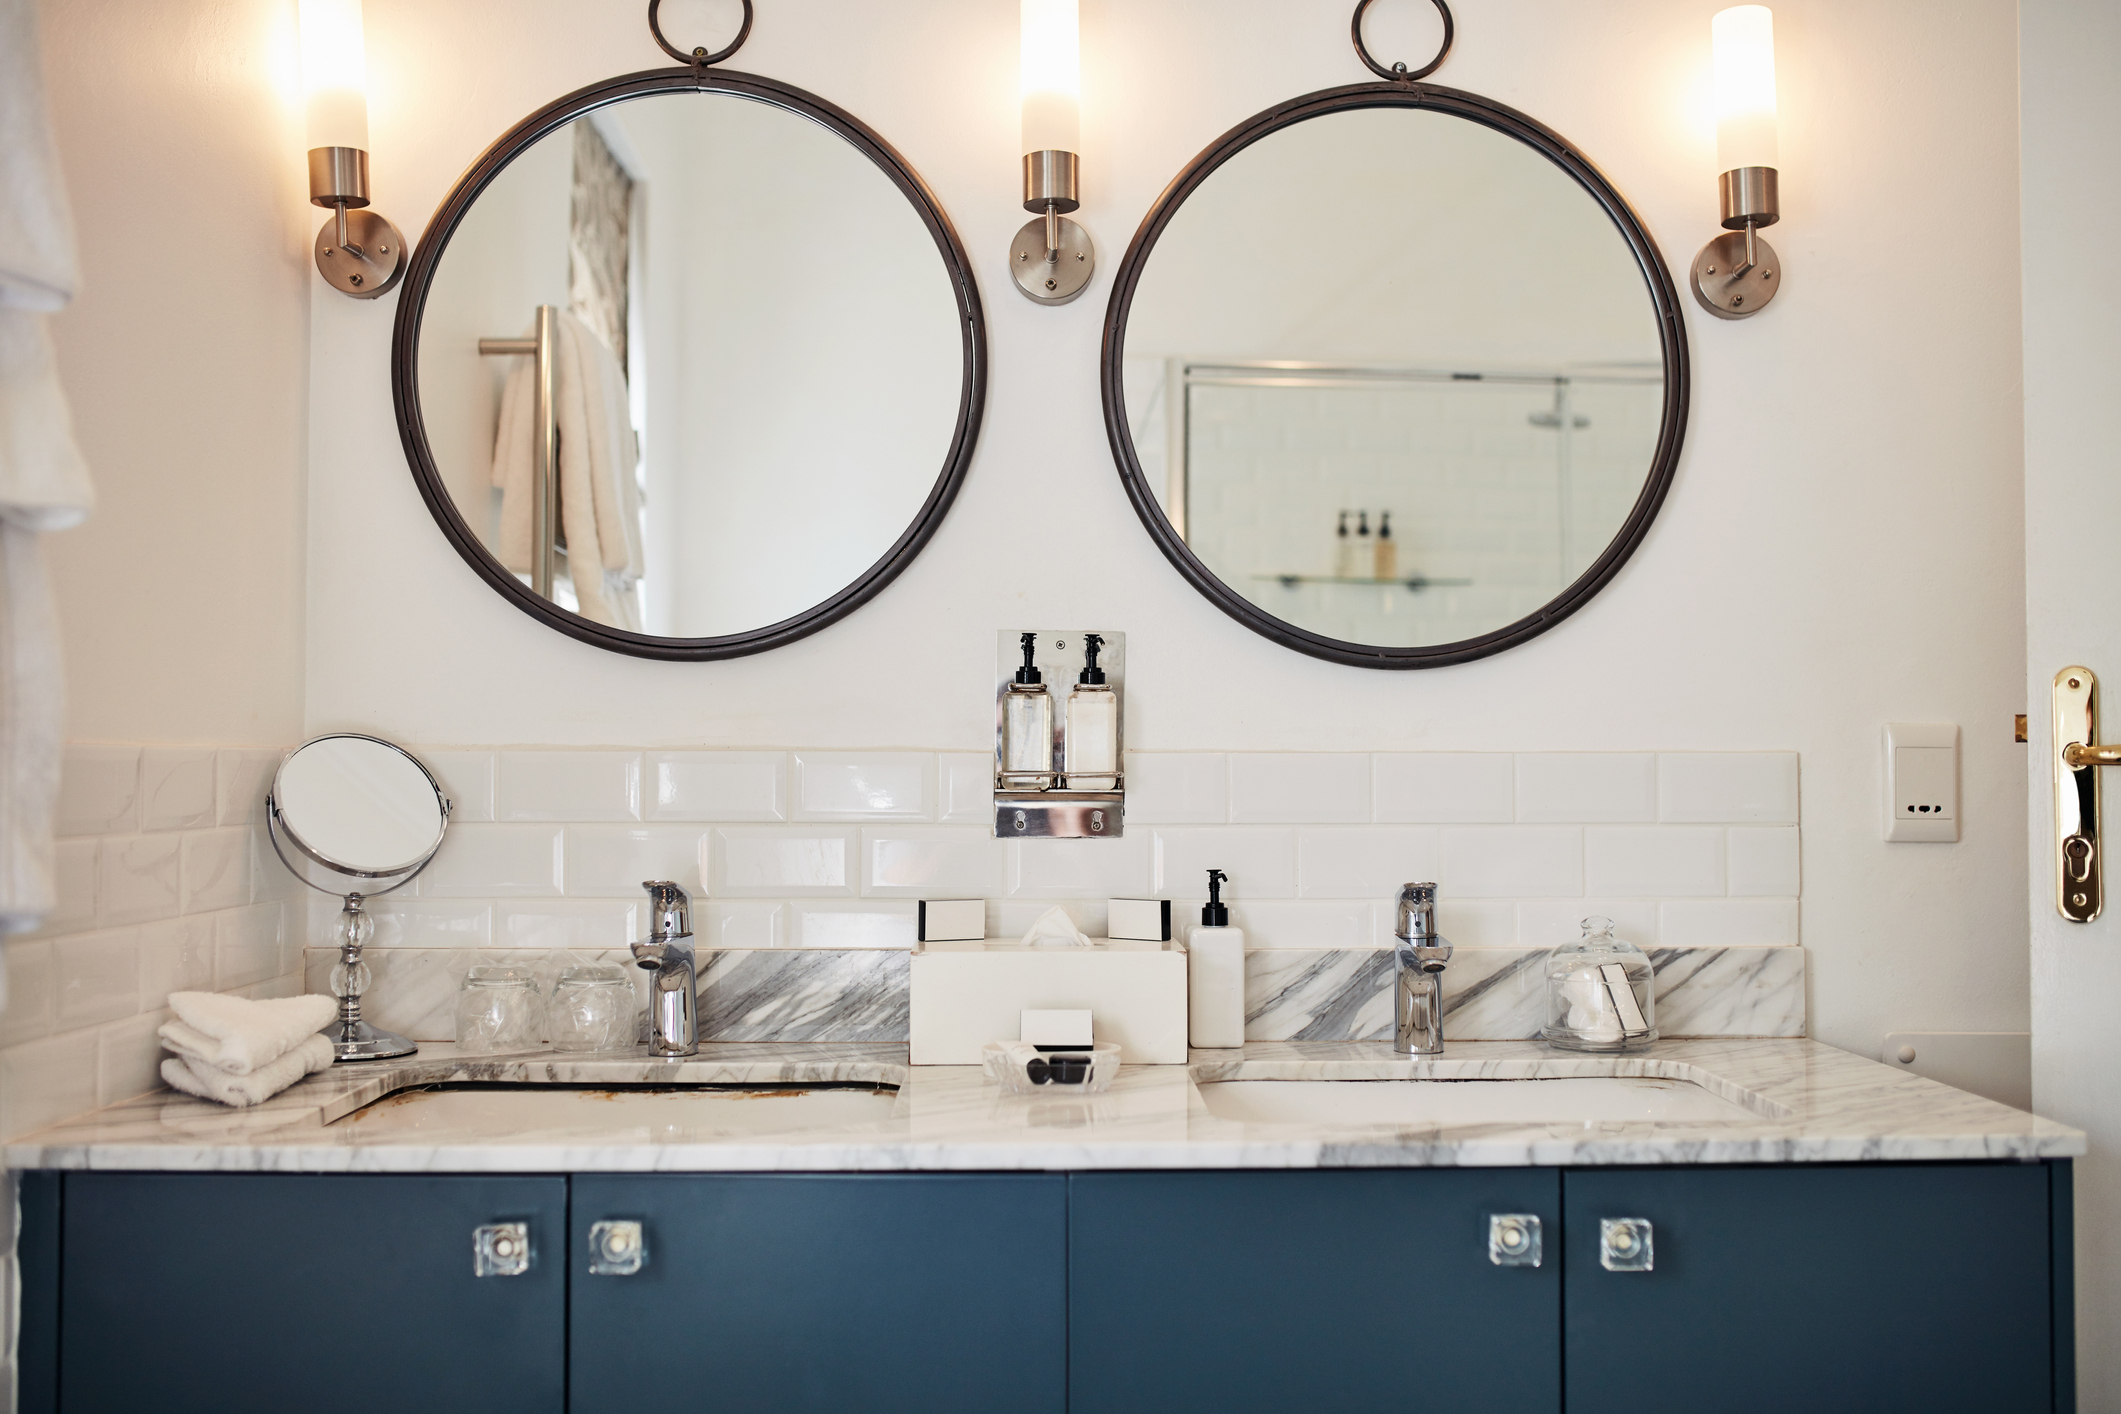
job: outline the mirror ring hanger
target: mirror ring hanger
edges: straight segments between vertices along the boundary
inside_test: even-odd
[[[696,47],[689,52],[681,50],[671,44],[660,28],[658,14],[661,0],[648,0],[647,22],[654,40],[663,51],[679,62],[701,68],[722,62],[736,53],[746,41],[753,24],[754,12],[752,0],[742,0],[743,22],[734,40],[723,49],[710,53],[703,47]]]
[[[1351,37],[1358,55],[1369,69],[1386,80],[1406,84],[1425,78],[1440,67],[1452,47],[1455,31],[1453,16],[1445,0],[1432,0],[1443,21],[1443,38],[1440,48],[1428,64],[1410,72],[1403,61],[1387,67],[1374,58],[1363,39],[1362,26],[1364,15],[1374,0],[1358,0],[1351,23]]]

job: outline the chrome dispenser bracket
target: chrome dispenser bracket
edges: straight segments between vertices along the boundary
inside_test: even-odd
[[[2069,921],[2087,923],[2097,918],[2103,909],[2103,854],[2098,767],[2121,764],[2121,746],[2099,746],[2097,679],[2087,667],[2071,666],[2055,675],[2053,690],[2053,725],[2051,745],[2053,763],[2057,900],[2058,911]]]
[[[1098,839],[1123,837],[1125,795],[1126,641],[1124,632],[1096,629],[1035,631],[1033,659],[1051,695],[1052,769],[1037,786],[1005,779],[1005,704],[1011,679],[1022,663],[1023,631],[1005,630],[998,632],[995,745],[992,767],[994,837],[1003,838]],[[1070,779],[1066,751],[1066,701],[1084,664],[1084,639],[1091,633],[1102,639],[1097,658],[1108,688],[1118,700],[1114,772],[1094,778],[1090,789]]]

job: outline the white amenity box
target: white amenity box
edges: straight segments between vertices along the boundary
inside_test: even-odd
[[[923,943],[910,958],[910,1047],[912,1063],[919,1065],[979,1065],[987,1042],[1017,1039],[1025,1010],[1090,1010],[1094,1041],[1120,1045],[1123,1063],[1180,1064],[1187,1062],[1187,957],[1167,944],[1097,938],[1090,947],[1027,947],[1015,942]]]

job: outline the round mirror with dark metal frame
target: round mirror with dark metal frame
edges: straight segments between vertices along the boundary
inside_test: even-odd
[[[897,151],[861,121],[820,97],[772,79],[708,67],[733,52],[750,30],[752,5],[746,0],[743,33],[722,50],[693,49],[688,65],[619,76],[571,93],[532,114],[495,142],[468,170],[436,210],[409,261],[398,306],[392,352],[392,389],[402,445],[424,500],[446,538],[480,577],[533,618],[587,643],[630,655],[671,660],[707,660],[747,655],[783,646],[825,628],[870,600],[905,569],[933,537],[964,479],[980,429],[988,368],[982,303],[965,249],[932,190]],[[435,409],[423,408],[420,371],[423,322],[447,251],[478,199],[526,151],[570,124],[632,100],[677,94],[717,95],[749,101],[813,123],[853,147],[905,198],[938,256],[955,308],[955,342],[962,364],[956,375],[954,424],[941,400],[933,422],[942,463],[901,534],[887,544],[888,526],[871,527],[868,548],[840,559],[852,572],[829,576],[837,590],[812,603],[806,594],[769,608],[773,623],[696,636],[650,632],[578,613],[552,592],[551,557],[565,555],[566,521],[560,513],[557,470],[559,435],[543,411],[552,401],[549,382],[539,408],[550,460],[540,465],[541,518],[520,532],[523,542],[551,545],[543,575],[503,565],[494,546],[471,525],[439,462],[429,432]],[[546,340],[553,313],[539,309],[537,339],[481,339],[478,353],[526,355]],[[666,52],[683,55],[663,34],[650,4],[651,34]],[[909,485],[903,504],[914,507],[921,491]],[[874,213],[848,212],[856,227]],[[545,354],[538,354],[539,382],[545,382]],[[786,612],[792,603],[810,603],[799,612]],[[948,307],[938,295],[937,318]]]
[[[1642,541],[1670,488],[1685,429],[1688,405],[1688,347],[1675,283],[1654,240],[1629,204],[1583,153],[1557,133],[1510,107],[1476,94],[1415,81],[1441,64],[1455,32],[1445,0],[1433,0],[1443,19],[1443,46],[1419,71],[1379,63],[1364,44],[1361,25],[1372,0],[1361,0],[1354,17],[1355,48],[1366,65],[1389,80],[1312,92],[1259,113],[1210,144],[1165,190],[1143,221],[1116,274],[1103,334],[1101,388],[1108,436],[1126,492],[1153,540],[1180,573],[1222,611],[1276,643],[1334,662],[1384,669],[1428,668],[1470,661],[1525,642],[1570,616],[1610,581]],[[1609,514],[1540,589],[1492,616],[1500,624],[1435,642],[1364,642],[1309,627],[1271,609],[1277,579],[1286,598],[1302,582],[1331,586],[1379,586],[1405,600],[1439,584],[1467,584],[1392,570],[1382,546],[1373,572],[1366,557],[1356,579],[1344,565],[1349,511],[1342,511],[1344,567],[1315,575],[1284,573],[1219,574],[1188,537],[1185,491],[1185,413],[1172,410],[1193,386],[1176,356],[1154,387],[1167,422],[1175,426],[1161,449],[1147,438],[1161,474],[1152,479],[1134,429],[1144,409],[1129,409],[1129,361],[1158,364],[1168,351],[1128,352],[1130,321],[1140,318],[1144,273],[1188,201],[1217,173],[1266,139],[1306,123],[1364,111],[1424,112],[1461,120],[1520,143],[1543,159],[1518,164],[1565,174],[1573,202],[1587,195],[1618,237],[1607,265],[1649,297],[1635,317],[1641,357],[1631,366],[1640,479],[1608,495]],[[1254,250],[1229,255],[1209,277],[1194,246],[1181,244],[1175,260],[1205,309],[1257,297],[1243,282],[1259,275]],[[1266,357],[1242,367],[1209,367],[1228,386],[1310,382],[1316,386],[1380,376],[1355,362],[1339,367]],[[1515,382],[1556,384],[1552,409],[1512,412],[1519,426],[1581,428],[1589,421],[1568,408],[1561,388],[1570,380],[1516,377]],[[1250,246],[1256,230],[1223,222],[1203,228],[1224,237],[1220,250]],[[1420,182],[1418,173],[1350,163],[1377,184]],[[1512,377],[1446,371],[1430,377],[1510,383]],[[1224,218],[1243,209],[1224,196],[1206,208]],[[1264,587],[1243,593],[1231,579],[1261,581]],[[1308,139],[1317,150],[1327,135],[1321,124]],[[1336,272],[1344,288],[1356,285],[1353,275]],[[1149,403],[1136,381],[1137,403]]]

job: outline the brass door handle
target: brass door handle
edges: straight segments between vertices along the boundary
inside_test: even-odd
[[[2056,674],[2053,686],[2053,759],[2056,903],[2063,918],[2085,924],[2098,917],[2103,907],[2103,845],[2098,767],[2121,764],[2121,746],[2099,745],[2097,678],[2087,667],[2071,666]]]
[[[2096,746],[2073,741],[2062,748],[2062,760],[2072,769],[2085,769],[2093,767],[2121,765],[2121,746]]]

